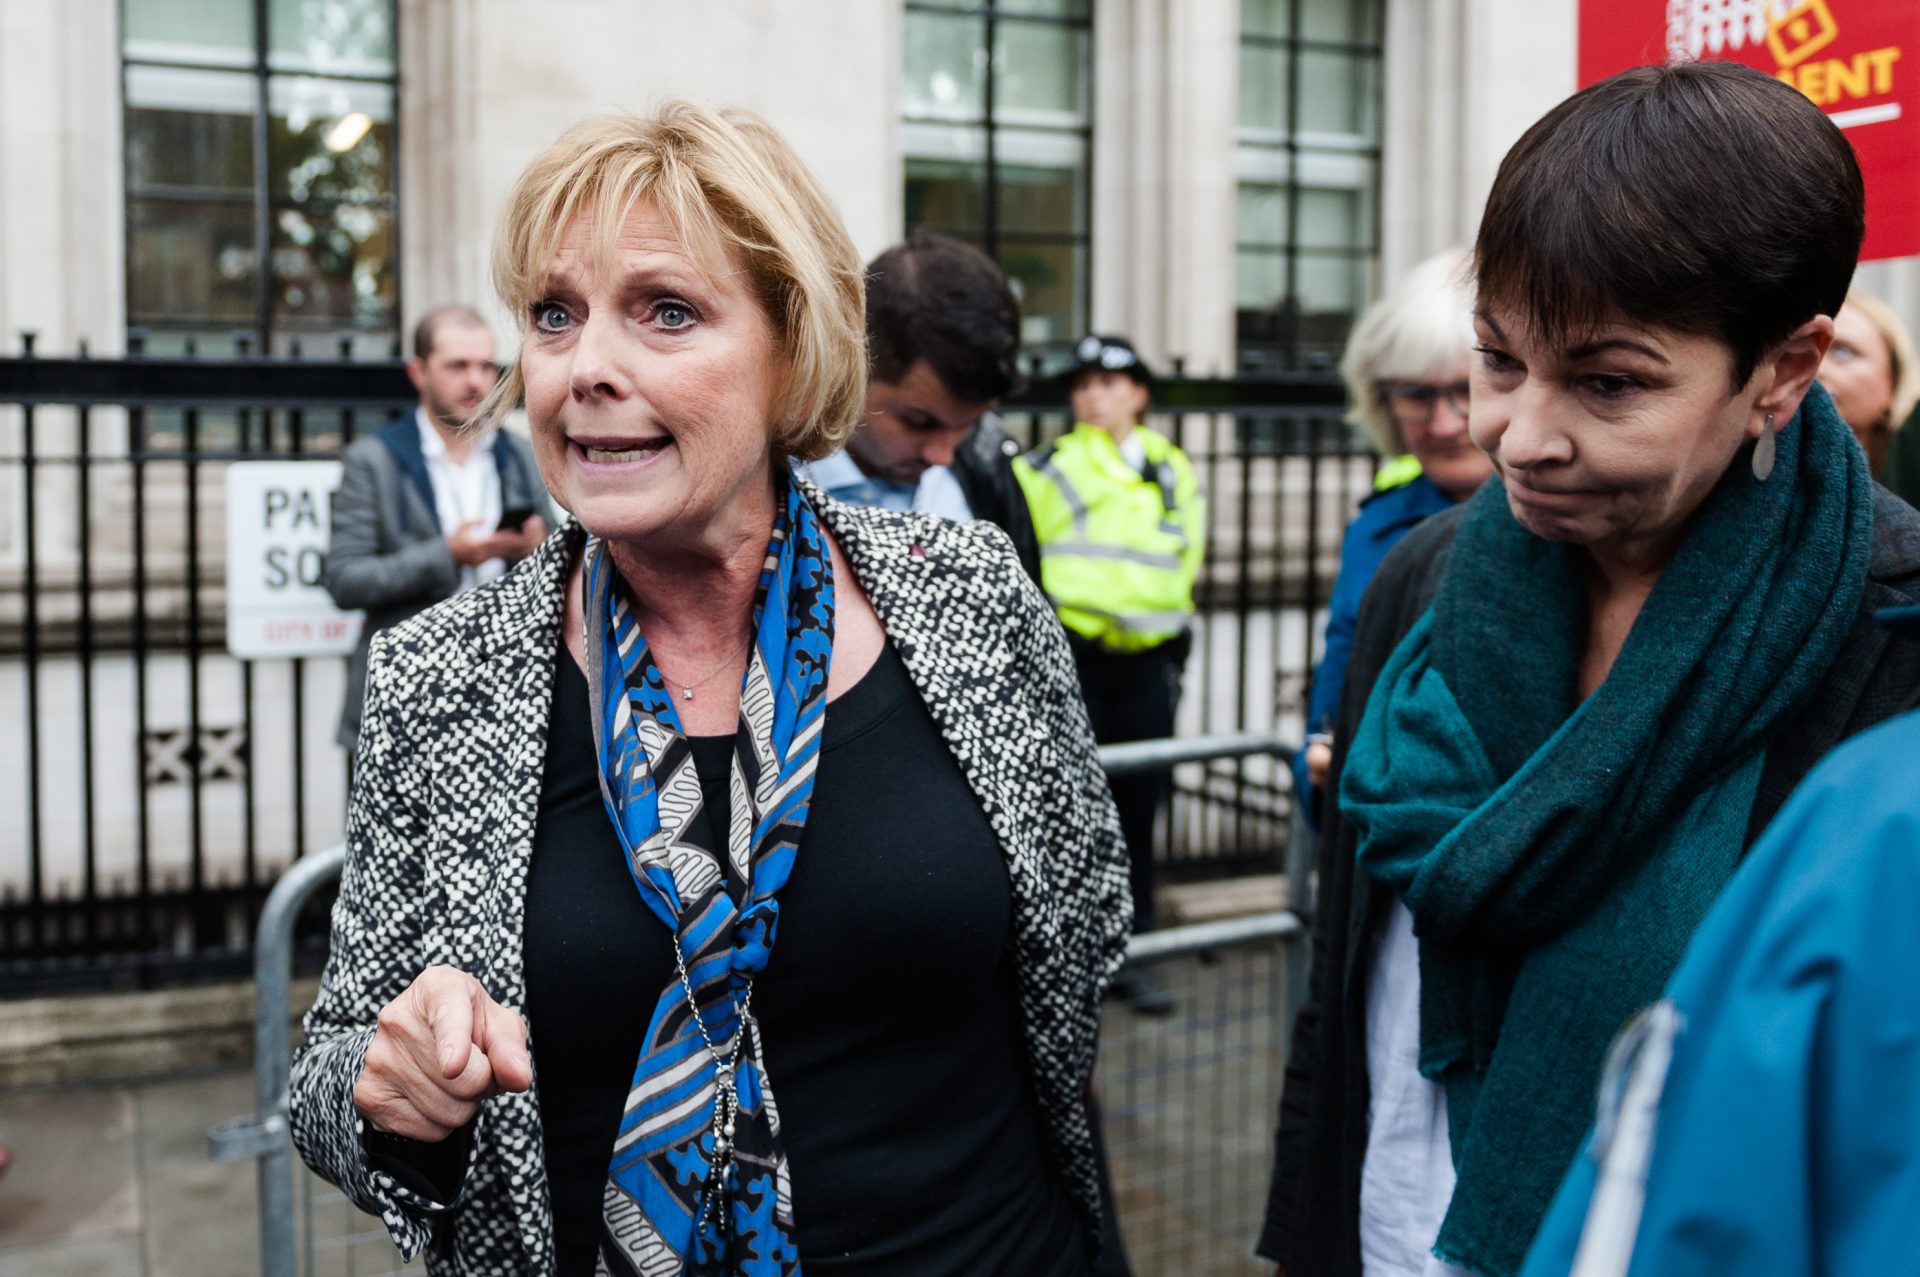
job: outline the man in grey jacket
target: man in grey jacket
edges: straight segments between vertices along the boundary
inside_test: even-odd
[[[492,388],[497,372],[491,334],[483,318],[469,306],[448,305],[431,310],[416,326],[407,372],[419,393],[419,407],[351,445],[343,455],[343,477],[332,503],[331,541],[325,573],[325,587],[338,606],[368,613],[351,662],[338,739],[351,750],[358,736],[369,643],[373,634],[459,592],[495,578],[538,546],[547,534],[552,510],[527,441],[503,431],[467,431],[465,424]]]

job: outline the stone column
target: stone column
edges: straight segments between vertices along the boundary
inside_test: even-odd
[[[402,0],[402,280],[408,316],[449,297],[492,306],[487,268],[492,233],[507,192],[528,160],[578,119],[612,111],[646,112],[671,97],[756,110],[782,131],[835,200],[861,253],[870,257],[898,237],[902,217],[898,109],[902,17],[898,0],[849,0],[829,6],[801,0],[734,0],[724,5],[672,6],[601,0],[530,6],[515,0]],[[518,322],[493,310],[502,337]]]
[[[0,183],[0,352],[17,353],[17,330],[36,329],[44,354],[69,354],[83,337],[97,354],[119,352],[124,338],[124,255],[118,5],[112,0],[68,0],[62,4],[0,4]]]
[[[1094,103],[1092,309],[1096,328],[1128,334],[1150,360],[1164,368],[1169,356],[1180,355],[1192,371],[1231,371],[1233,347],[1235,177],[1233,163],[1238,84],[1238,20],[1236,0],[1101,0],[1094,22]]]
[[[1383,57],[1385,120],[1382,185],[1382,284],[1389,287],[1416,263],[1451,246],[1470,244],[1500,159],[1526,128],[1575,88],[1576,0],[1388,0]]]

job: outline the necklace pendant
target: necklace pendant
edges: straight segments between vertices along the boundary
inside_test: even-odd
[[[685,687],[682,692],[683,700],[689,700],[693,699],[694,693],[692,687]]]

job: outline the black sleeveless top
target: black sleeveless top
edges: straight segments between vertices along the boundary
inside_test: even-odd
[[[789,1155],[800,1256],[806,1273],[867,1277],[939,1277],[989,1273],[1081,1277],[1088,1271],[1082,1226],[1047,1156],[1020,1026],[1011,941],[1011,888],[998,841],[897,656],[889,646],[873,669],[826,709],[825,738],[808,822],[782,903],[778,943],[753,995]],[[559,659],[526,909],[528,1009],[561,1275],[592,1274],[611,1145],[649,1014],[674,970],[670,937],[635,889],[600,796],[585,677],[564,649]],[[726,813],[729,739],[693,739],[709,812]]]

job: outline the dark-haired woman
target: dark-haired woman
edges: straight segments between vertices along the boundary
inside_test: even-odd
[[[1874,490],[1862,452],[1814,379],[1852,275],[1864,223],[1861,175],[1846,140],[1807,99],[1775,80],[1733,64],[1702,63],[1628,71],[1572,97],[1535,125],[1502,162],[1479,232],[1471,432],[1497,474],[1464,506],[1423,523],[1387,558],[1362,609],[1338,724],[1310,1003],[1295,1028],[1262,1252],[1291,1277],[1515,1273],[1586,1127],[1603,1052],[1620,1023],[1658,996],[1694,928],[1761,828],[1814,763],[1840,740],[1913,704],[1920,693],[1920,644],[1888,637],[1872,621],[1874,609],[1920,602],[1920,515]]]

